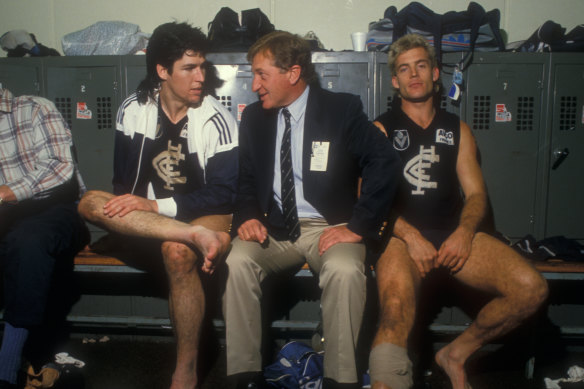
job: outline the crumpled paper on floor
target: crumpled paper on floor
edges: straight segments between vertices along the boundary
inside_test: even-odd
[[[584,368],[575,365],[569,368],[567,374],[568,372],[568,378],[562,378],[554,380],[546,377],[544,381],[546,389],[562,389],[559,383],[564,382],[568,382],[572,383],[584,381]]]
[[[67,353],[66,352],[62,352],[55,355],[55,363],[63,365],[67,364],[71,364],[81,369],[84,365],[85,367],[85,362],[82,361],[71,356]]]

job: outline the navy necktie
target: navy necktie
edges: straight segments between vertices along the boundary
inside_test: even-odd
[[[298,217],[295,195],[294,175],[293,171],[291,151],[291,132],[290,113],[286,107],[282,111],[285,121],[285,128],[282,140],[280,155],[281,173],[281,194],[282,206],[285,224],[289,237],[292,242],[296,241],[300,235],[300,227]]]

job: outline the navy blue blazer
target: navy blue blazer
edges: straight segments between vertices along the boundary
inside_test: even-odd
[[[305,115],[302,174],[305,199],[332,225],[346,222],[350,230],[364,237],[379,238],[383,233],[384,223],[397,189],[401,161],[387,138],[368,120],[359,97],[351,94],[331,92],[312,86],[309,93]],[[239,136],[240,164],[238,190],[233,224],[235,233],[240,225],[249,219],[259,219],[266,227],[270,235],[279,240],[287,239],[282,213],[274,200],[273,187],[278,109],[264,110],[259,102],[250,105],[243,111]],[[327,171],[310,171],[310,161],[313,142],[329,142]],[[360,196],[358,196],[358,178],[363,177]]]

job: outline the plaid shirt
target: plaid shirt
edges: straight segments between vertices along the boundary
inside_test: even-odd
[[[72,140],[71,134],[61,115],[52,102],[43,98],[32,96],[13,97],[10,91],[0,89],[0,185],[7,185],[14,193],[18,201],[29,199],[40,199],[49,197],[52,189],[66,183],[76,174],[83,192],[84,188],[73,161],[71,152]]]

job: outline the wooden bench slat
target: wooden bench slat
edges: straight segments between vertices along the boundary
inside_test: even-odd
[[[551,260],[547,261],[541,261],[533,262],[537,270],[543,273],[584,273],[584,262],[571,262],[559,260]],[[126,266],[125,263],[114,257],[99,254],[92,251],[88,248],[86,248],[78,253],[74,261],[75,265],[104,266]],[[304,264],[301,270],[308,271],[309,269],[308,264]]]
[[[99,254],[94,252],[87,248],[85,248],[76,255],[74,262],[75,265],[88,265],[121,266],[126,266],[125,263],[114,257]]]
[[[550,261],[539,262],[535,262],[535,268],[541,272],[568,273],[584,273],[584,262],[572,262],[557,260],[548,260]]]

